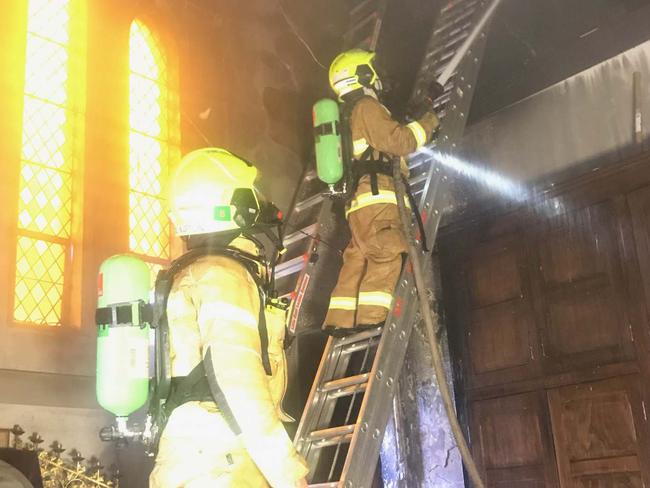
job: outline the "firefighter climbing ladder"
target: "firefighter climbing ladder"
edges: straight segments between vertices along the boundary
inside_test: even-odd
[[[412,271],[407,264],[398,284],[392,309],[384,327],[366,331],[346,338],[328,340],[295,439],[296,448],[306,457],[311,469],[312,487],[353,488],[369,487],[372,481],[386,424],[391,410],[393,396],[413,325],[419,320],[418,299]],[[500,1],[458,0],[445,2],[437,18],[417,79],[413,97],[418,98],[432,80],[438,80],[446,90],[433,104],[442,122],[434,150],[452,153],[464,129],[485,43],[487,23]],[[314,172],[309,172],[306,177],[291,219],[294,231],[287,239],[288,248],[307,241],[307,252],[286,260],[278,266],[278,279],[295,283],[294,306],[290,324],[294,332],[316,263],[315,259],[323,234],[323,224],[332,207],[332,202],[321,193],[305,197],[315,180]],[[424,222],[427,242],[434,243],[441,216],[447,202],[446,190],[450,176],[428,153],[422,151],[410,160],[411,177],[410,184],[416,196]],[[421,258],[424,269],[431,266],[431,256],[422,254]],[[316,222],[306,225],[306,214],[319,217]]]

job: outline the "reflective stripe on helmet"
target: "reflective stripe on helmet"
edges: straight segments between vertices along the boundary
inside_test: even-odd
[[[359,306],[375,306],[382,307],[387,309],[391,308],[393,298],[392,294],[384,292],[361,292],[359,295]]]
[[[357,297],[332,297],[330,301],[329,308],[331,310],[340,310],[353,311],[357,309]]]
[[[406,125],[410,129],[414,136],[416,141],[416,147],[419,148],[425,144],[427,140],[427,135],[425,130],[419,122],[414,121]]]

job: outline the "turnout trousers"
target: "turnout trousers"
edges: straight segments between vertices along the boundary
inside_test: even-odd
[[[401,270],[403,255],[407,250],[406,243],[401,229],[397,205],[393,203],[378,203],[354,210],[348,217],[351,234],[351,240],[343,255],[343,265],[335,288],[332,295],[324,326],[345,329],[375,325],[384,322],[392,305],[393,295]]]
[[[211,402],[189,402],[174,410],[161,438],[155,466],[150,476],[149,488],[268,488],[269,484],[241,442],[232,432]],[[209,408],[214,411],[207,411],[203,408]]]

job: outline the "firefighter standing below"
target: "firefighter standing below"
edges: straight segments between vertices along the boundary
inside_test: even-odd
[[[353,198],[345,210],[351,233],[351,240],[343,255],[343,264],[336,287],[333,291],[323,329],[333,336],[343,336],[357,330],[383,324],[391,307],[395,287],[401,270],[402,256],[407,250],[400,224],[396,197],[389,160],[385,155],[404,157],[426,144],[439,123],[435,114],[427,111],[419,120],[403,125],[394,120],[389,112],[378,100],[377,93],[381,88],[380,80],[373,66],[374,53],[356,49],[341,54],[332,62],[329,73],[330,85],[343,103],[343,113],[348,112],[353,156],[352,169],[358,182]],[[408,175],[406,163],[402,160],[403,174]]]
[[[282,410],[281,403],[286,385],[284,349],[284,313],[271,313],[259,286],[264,277],[262,249],[241,230],[255,227],[255,220],[260,214],[260,201],[254,188],[255,168],[226,151],[219,149],[203,149],[188,154],[181,163],[171,184],[172,217],[177,233],[184,238],[190,252],[209,247],[212,252],[200,255],[175,274],[167,303],[172,381],[172,392],[167,403],[176,404],[163,431],[154,469],[150,478],[150,487],[177,488],[306,487],[307,467],[295,449],[281,422],[291,420]],[[184,379],[200,368],[207,392],[195,387],[189,396],[173,398]],[[224,248],[224,253],[213,252]]]

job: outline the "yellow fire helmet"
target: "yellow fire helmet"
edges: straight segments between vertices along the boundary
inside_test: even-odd
[[[256,168],[242,159],[223,149],[217,148],[204,148],[192,152],[183,157],[171,181],[170,192],[171,219],[175,227],[177,235],[184,236],[230,231],[253,226],[260,215],[260,203],[254,184],[257,174]]]
[[[339,98],[353,91],[364,87],[369,88],[377,88],[377,82],[380,80],[372,63],[375,57],[375,53],[359,49],[354,49],[342,53],[336,57],[330,66],[329,75],[330,85]]]

